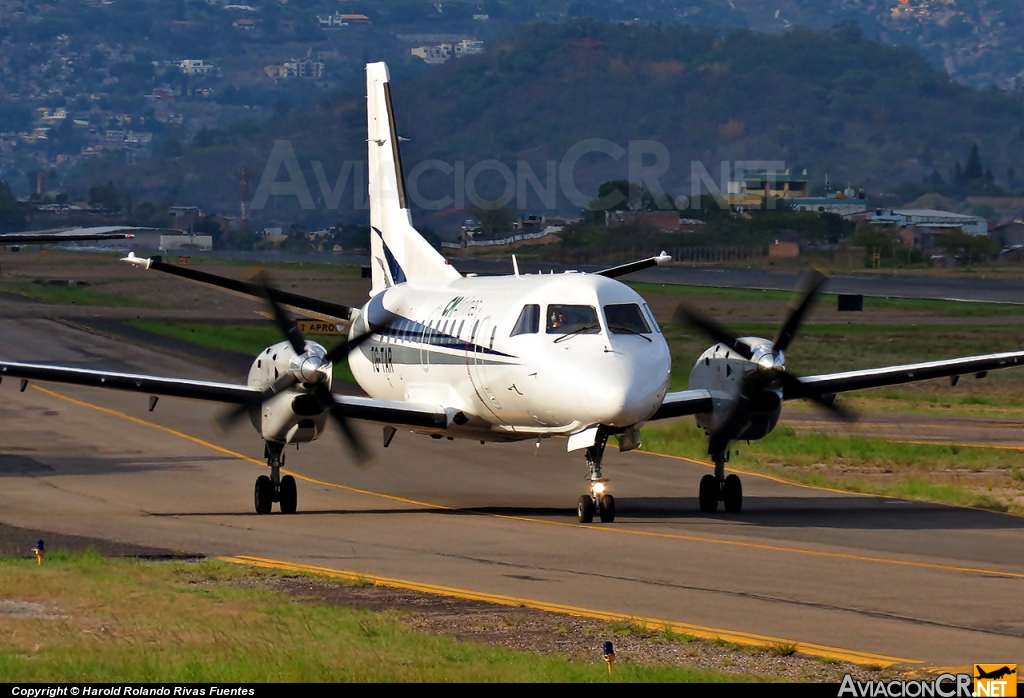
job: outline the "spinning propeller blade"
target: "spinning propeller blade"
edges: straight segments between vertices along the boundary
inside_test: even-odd
[[[729,411],[716,430],[710,434],[711,440],[709,452],[724,451],[729,441],[735,438],[746,425],[746,408],[758,391],[779,387],[787,387],[805,397],[843,421],[851,422],[857,420],[857,415],[835,403],[835,396],[810,392],[800,381],[799,377],[789,372],[780,364],[778,368],[765,371],[747,371],[740,383],[740,391]],[[827,275],[820,270],[814,269],[803,278],[797,303],[793,304],[772,346],[772,352],[780,354],[790,346],[812,304],[827,279]],[[726,328],[681,303],[677,308],[674,319],[689,324],[710,337],[719,344],[729,348],[748,360],[754,356],[752,348]]]
[[[719,343],[731,349],[745,358],[750,359],[753,355],[751,348],[723,326],[706,317],[681,302],[675,311],[674,318],[677,322],[686,322],[707,335]]]
[[[308,387],[324,411],[328,412],[339,428],[357,464],[366,465],[372,462],[372,456],[362,441],[351,427],[328,387],[321,382]],[[225,412],[215,419],[216,425],[223,430],[231,429],[249,411],[262,405],[266,400],[293,387],[300,382],[291,372],[287,372],[251,400]],[[262,271],[255,279],[272,311],[274,321],[297,355],[306,352],[306,342],[296,324],[272,297],[272,288],[266,278]],[[369,331],[342,342],[328,351],[323,358],[323,364],[331,364],[344,357],[387,325],[371,327]]]
[[[801,297],[799,303],[791,307],[791,311],[773,344],[772,351],[784,352],[787,348],[796,334],[805,315],[819,291],[827,279],[826,275],[819,270],[813,268],[804,278],[801,285]]]

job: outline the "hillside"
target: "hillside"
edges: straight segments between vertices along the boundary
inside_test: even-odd
[[[776,35],[737,30],[722,35],[713,30],[682,26],[619,25],[582,22],[525,25],[484,55],[461,58],[415,77],[395,82],[394,91],[400,134],[411,139],[404,150],[407,173],[425,160],[440,160],[467,171],[483,159],[498,159],[514,170],[521,159],[544,181],[546,161],[559,162],[572,145],[589,138],[607,139],[625,148],[634,139],[663,142],[671,156],[671,166],[662,180],[671,193],[688,193],[692,159],[701,162],[717,179],[721,160],[780,160],[795,171],[807,168],[816,183],[828,173],[833,184],[863,186],[874,192],[907,180],[918,182],[936,170],[945,178],[976,142],[998,185],[1019,188],[1008,170],[1024,172],[1021,154],[1024,107],[1016,100],[996,90],[977,91],[954,82],[911,49],[882,47],[848,26],[821,32],[799,29]],[[302,211],[296,198],[271,197],[267,209],[253,212],[255,223],[299,219],[311,226],[366,214],[353,209],[354,183],[350,177],[337,211],[327,209],[312,163],[321,162],[329,189],[348,160],[361,174],[365,157],[365,104],[362,84],[324,95],[313,105],[262,121],[249,120],[175,148],[161,150],[149,161],[126,163],[110,157],[79,173],[71,183],[82,189],[92,182],[109,180],[133,190],[135,200],[196,204],[224,213],[237,211],[237,168],[244,166],[257,172],[254,191],[275,140],[290,141],[318,207]],[[599,182],[626,176],[626,160],[593,155],[576,167],[576,187],[592,196]],[[418,180],[419,191],[430,200],[456,193],[451,175],[432,170]],[[477,180],[482,193],[493,192],[493,170]],[[569,211],[573,206],[560,195],[557,208]]]

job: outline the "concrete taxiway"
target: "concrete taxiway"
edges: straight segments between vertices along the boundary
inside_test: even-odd
[[[469,594],[498,595],[512,603],[541,604],[674,622],[700,633],[761,643],[782,640],[818,646],[821,652],[869,663],[962,666],[975,662],[1015,662],[1024,655],[1024,519],[992,513],[802,487],[752,475],[744,475],[745,507],[740,515],[700,515],[696,499],[697,483],[707,465],[643,453],[608,453],[605,469],[618,500],[619,518],[614,524],[577,525],[574,506],[585,487],[583,457],[564,452],[564,441],[503,445],[440,441],[400,432],[389,449],[379,448],[380,428],[362,428],[380,461],[370,469],[350,465],[341,440],[333,434],[288,455],[287,468],[300,476],[298,514],[259,516],[252,512],[252,482],[262,471],[262,443],[249,426],[222,436],[210,426],[219,406],[164,398],[150,414],[147,396],[41,384],[19,393],[19,381],[7,380],[0,388],[3,441],[0,450],[0,523],[212,555],[241,556],[430,585]],[[241,380],[189,361],[28,315],[0,320],[4,358],[220,380]]]

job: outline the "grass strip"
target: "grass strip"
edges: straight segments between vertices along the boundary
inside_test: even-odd
[[[302,598],[271,589],[265,582],[277,573],[207,561],[146,562],[105,558],[95,553],[73,554],[51,553],[41,566],[30,560],[0,559],[1,599],[22,612],[0,615],[5,642],[0,647],[0,674],[5,681],[190,682],[312,682],[567,681],[578,682],[715,682],[753,679],[686,667],[619,662],[610,677],[597,647],[593,658],[572,658],[517,651],[415,631],[402,618],[402,613],[362,611]]]
[[[270,321],[265,322],[232,324],[205,322],[142,320],[132,320],[129,324],[134,327],[148,332],[212,348],[231,351],[249,355],[255,360],[256,356],[266,348],[285,340]],[[345,358],[333,363],[333,374],[335,379],[350,382],[356,382]],[[329,350],[346,338],[333,336],[310,335],[304,338],[319,343]]]
[[[14,281],[2,281],[0,285],[0,292],[11,293],[45,303],[63,305],[74,305],[94,307],[149,307],[128,296],[100,291],[87,286],[34,283]]]
[[[1024,454],[981,446],[900,443],[882,438],[814,432],[798,433],[790,427],[781,424],[763,440],[733,443],[730,465],[740,469],[763,473],[800,483],[846,491],[974,507],[1004,512],[1015,508],[989,491],[993,482],[1013,490],[1022,490],[1021,468],[1024,463]],[[643,450],[707,461],[707,436],[690,424],[643,429]],[[969,482],[971,474],[979,475],[977,484]]]

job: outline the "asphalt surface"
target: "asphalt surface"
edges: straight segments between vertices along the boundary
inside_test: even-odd
[[[585,468],[580,454],[566,454],[562,441],[512,445],[453,442],[400,433],[388,449],[380,448],[380,428],[363,428],[380,461],[369,470],[352,467],[336,434],[288,453],[287,467],[300,476],[298,514],[259,516],[252,512],[252,483],[262,471],[262,443],[248,426],[222,436],[210,426],[216,405],[163,398],[150,414],[147,396],[35,383],[19,394],[19,381],[7,380],[0,387],[3,440],[0,450],[0,524],[19,527],[31,543],[37,530],[109,540],[125,546],[213,555],[246,555],[703,626],[844,649],[933,666],[964,666],[974,662],[1016,662],[1024,655],[1024,518],[796,486],[746,474],[744,511],[737,515],[700,515],[696,487],[706,465],[648,454],[608,452],[605,466],[620,509],[615,524],[577,525],[574,503],[585,490]],[[25,313],[9,312],[0,322],[2,357],[205,379],[243,380],[243,374],[226,375],[177,353],[168,355]]]

